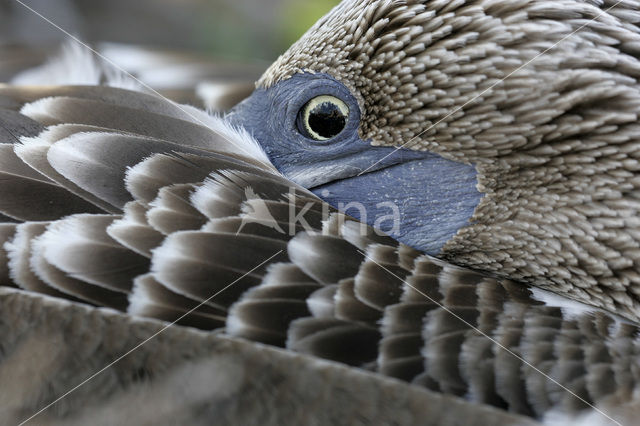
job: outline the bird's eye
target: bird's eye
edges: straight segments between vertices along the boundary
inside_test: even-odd
[[[333,96],[327,95],[323,95],[314,98],[305,104],[298,114],[297,121],[297,125],[300,132],[307,137],[319,141],[326,141],[336,136],[345,128],[349,114],[349,109],[345,102]]]

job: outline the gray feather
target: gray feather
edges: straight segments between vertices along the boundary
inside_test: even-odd
[[[244,291],[258,284],[267,266],[259,266],[261,261],[275,255],[273,261],[287,261],[288,257],[285,252],[286,246],[282,241],[251,236],[228,234],[216,234],[193,231],[181,231],[173,234],[166,238],[161,246],[154,251],[151,270],[158,281],[173,291],[200,300],[206,300],[217,294],[216,303],[227,306],[235,302]],[[243,256],[236,255],[241,251]]]
[[[15,143],[19,142],[20,138],[24,136],[34,136],[40,133],[44,128],[44,126],[37,122],[15,111],[4,109],[0,109],[0,142],[5,143]]]
[[[152,249],[160,245],[165,236],[161,233],[149,225],[146,217],[147,209],[143,204],[137,201],[133,201],[126,204],[124,208],[124,214],[120,219],[116,219],[107,227],[106,231],[108,235],[122,245],[137,253],[146,257],[150,258]]]
[[[226,310],[222,307],[216,306],[210,303],[202,304],[196,300],[185,297],[171,291],[155,280],[151,274],[138,276],[135,280],[134,289],[130,296],[128,313],[134,315],[161,319],[167,321],[176,321],[180,324],[210,330],[224,327],[226,320]]]
[[[64,294],[52,288],[39,278],[30,268],[30,262],[32,246],[34,240],[45,232],[49,223],[45,222],[31,222],[16,226],[14,235],[4,243],[4,250],[8,259],[7,265],[11,280],[20,288],[27,290],[64,298]]]
[[[195,230],[199,229],[207,222],[207,218],[198,211],[191,203],[190,197],[196,186],[189,184],[177,184],[161,188],[156,199],[151,202],[146,214],[148,224],[156,230],[166,235],[183,230]]]
[[[290,349],[320,357],[345,363],[345,364],[362,366],[375,360],[379,338],[380,338],[377,328],[339,320],[309,318],[295,320],[291,327],[286,345]]]
[[[301,233],[289,242],[288,248],[293,261],[304,273],[325,284],[337,283],[340,279],[347,278],[354,275],[358,270],[363,256],[356,251],[351,244],[341,239],[334,237]]]
[[[102,210],[76,196],[65,189],[55,184],[29,178],[18,176],[0,171],[0,212],[9,217],[23,221],[41,221],[54,220],[69,215],[79,213],[98,213]]]
[[[0,286],[15,286],[10,276],[10,271],[8,265],[9,260],[7,251],[5,248],[5,244],[12,239],[16,232],[16,224],[6,223],[2,223],[0,226]]]
[[[51,224],[39,239],[42,249],[42,255],[46,261],[56,268],[66,273],[69,277],[111,290],[125,293],[131,290],[134,278],[148,271],[150,262],[147,258],[134,253],[121,245],[107,234],[106,229],[113,222],[116,217],[109,215],[75,215]]]
[[[45,176],[50,180],[65,188],[71,193],[76,195],[96,206],[109,213],[116,213],[120,210],[88,191],[81,188],[54,169],[49,162],[48,155],[50,149],[53,143],[66,138],[77,133],[86,132],[117,132],[91,126],[63,124],[62,125],[51,127],[36,137],[28,138],[22,138],[21,143],[14,146],[14,150],[16,154],[21,160],[39,173]]]

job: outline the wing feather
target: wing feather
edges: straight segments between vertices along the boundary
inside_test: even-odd
[[[131,290],[134,278],[149,271],[150,259],[135,253],[121,245],[107,234],[106,229],[117,217],[110,215],[75,215],[53,223],[48,228],[39,238],[44,259],[54,267],[66,273],[69,277],[114,291],[127,293]]]
[[[335,317],[342,320],[361,322],[373,325],[382,318],[382,311],[371,306],[363,302],[356,294],[355,290],[357,275],[355,279],[351,278],[343,279],[338,283],[338,290],[334,296],[335,304]]]
[[[81,188],[54,169],[49,162],[48,157],[48,153],[53,143],[75,134],[83,132],[110,132],[109,130],[88,126],[63,124],[61,125],[50,127],[35,137],[27,138],[21,138],[21,143],[14,145],[14,151],[21,160],[39,173],[45,176],[50,180],[56,183],[71,193],[76,195],[96,206],[108,213],[116,213],[120,211],[111,204],[101,199],[92,193]]]
[[[40,133],[44,128],[40,123],[16,111],[0,108],[0,142],[5,143],[18,143],[21,137],[30,136],[34,136]]]
[[[126,204],[124,208],[124,213],[122,217],[113,221],[106,229],[107,234],[112,238],[125,247],[140,255],[151,258],[151,253],[153,249],[161,244],[165,237],[162,233],[150,226],[146,218],[147,208],[141,203],[137,201],[133,201]]]
[[[139,275],[135,280],[134,288],[129,298],[130,303],[127,311],[133,315],[156,318],[168,321],[176,321],[180,324],[209,330],[223,328],[226,322],[226,308],[209,303],[202,304],[196,300],[185,297],[169,290],[156,280],[152,274]]]
[[[125,291],[115,290],[89,283],[87,281],[71,277],[68,273],[52,265],[44,256],[44,252],[46,248],[46,242],[39,237],[32,242],[33,247],[29,264],[30,268],[37,277],[49,286],[65,295],[69,298],[98,306],[108,307],[122,311],[126,311],[128,304],[128,296]]]
[[[288,249],[293,262],[306,274],[320,282],[327,284],[337,283],[341,279],[351,277],[357,272],[364,256],[356,251],[353,245],[342,239],[318,234],[300,233],[289,242]]]
[[[199,229],[207,223],[207,218],[198,211],[191,203],[190,197],[196,186],[191,184],[177,184],[160,189],[157,198],[151,202],[146,214],[148,223],[151,227],[165,235],[169,235],[175,232],[185,230],[195,230]]]
[[[337,320],[310,318],[304,318],[293,321],[286,345],[289,348],[301,352],[344,363],[348,365],[364,366],[375,361],[380,337],[379,331],[374,327]]]
[[[13,237],[3,244],[8,260],[8,269],[11,280],[20,288],[31,291],[58,297],[65,298],[65,294],[51,287],[37,276],[30,267],[30,260],[32,253],[32,249],[33,241],[45,232],[49,223],[47,222],[32,222],[16,225]]]
[[[0,223],[0,286],[9,286],[14,287],[15,285],[10,275],[10,270],[8,264],[9,260],[8,253],[5,247],[6,243],[13,239],[16,232],[17,224],[9,223]]]
[[[157,280],[171,290],[177,293],[200,300],[205,300],[216,295],[216,303],[227,306],[235,302],[247,289],[259,284],[265,273],[266,265],[259,265],[263,260],[273,257],[274,262],[287,261],[286,244],[279,240],[244,235],[224,234],[217,234],[195,231],[181,231],[168,236],[160,247],[154,250],[151,270]]]
[[[0,212],[9,217],[21,221],[45,221],[54,220],[69,215],[79,213],[102,213],[101,209],[73,194],[56,184],[4,172],[0,171]]]

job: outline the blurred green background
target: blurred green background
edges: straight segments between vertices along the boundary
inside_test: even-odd
[[[337,4],[339,0],[21,0],[26,4],[63,28],[87,41],[95,43],[102,41],[143,44],[157,47],[187,49],[202,51],[221,58],[271,60],[281,53],[320,17]],[[7,43],[26,43],[40,46],[57,44],[66,38],[64,34],[14,0],[0,0],[0,41]]]

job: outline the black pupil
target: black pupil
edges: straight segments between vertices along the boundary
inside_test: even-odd
[[[331,102],[323,102],[313,108],[310,112],[308,122],[309,128],[322,137],[329,139],[339,134],[344,129],[346,122],[346,117],[337,105]]]

